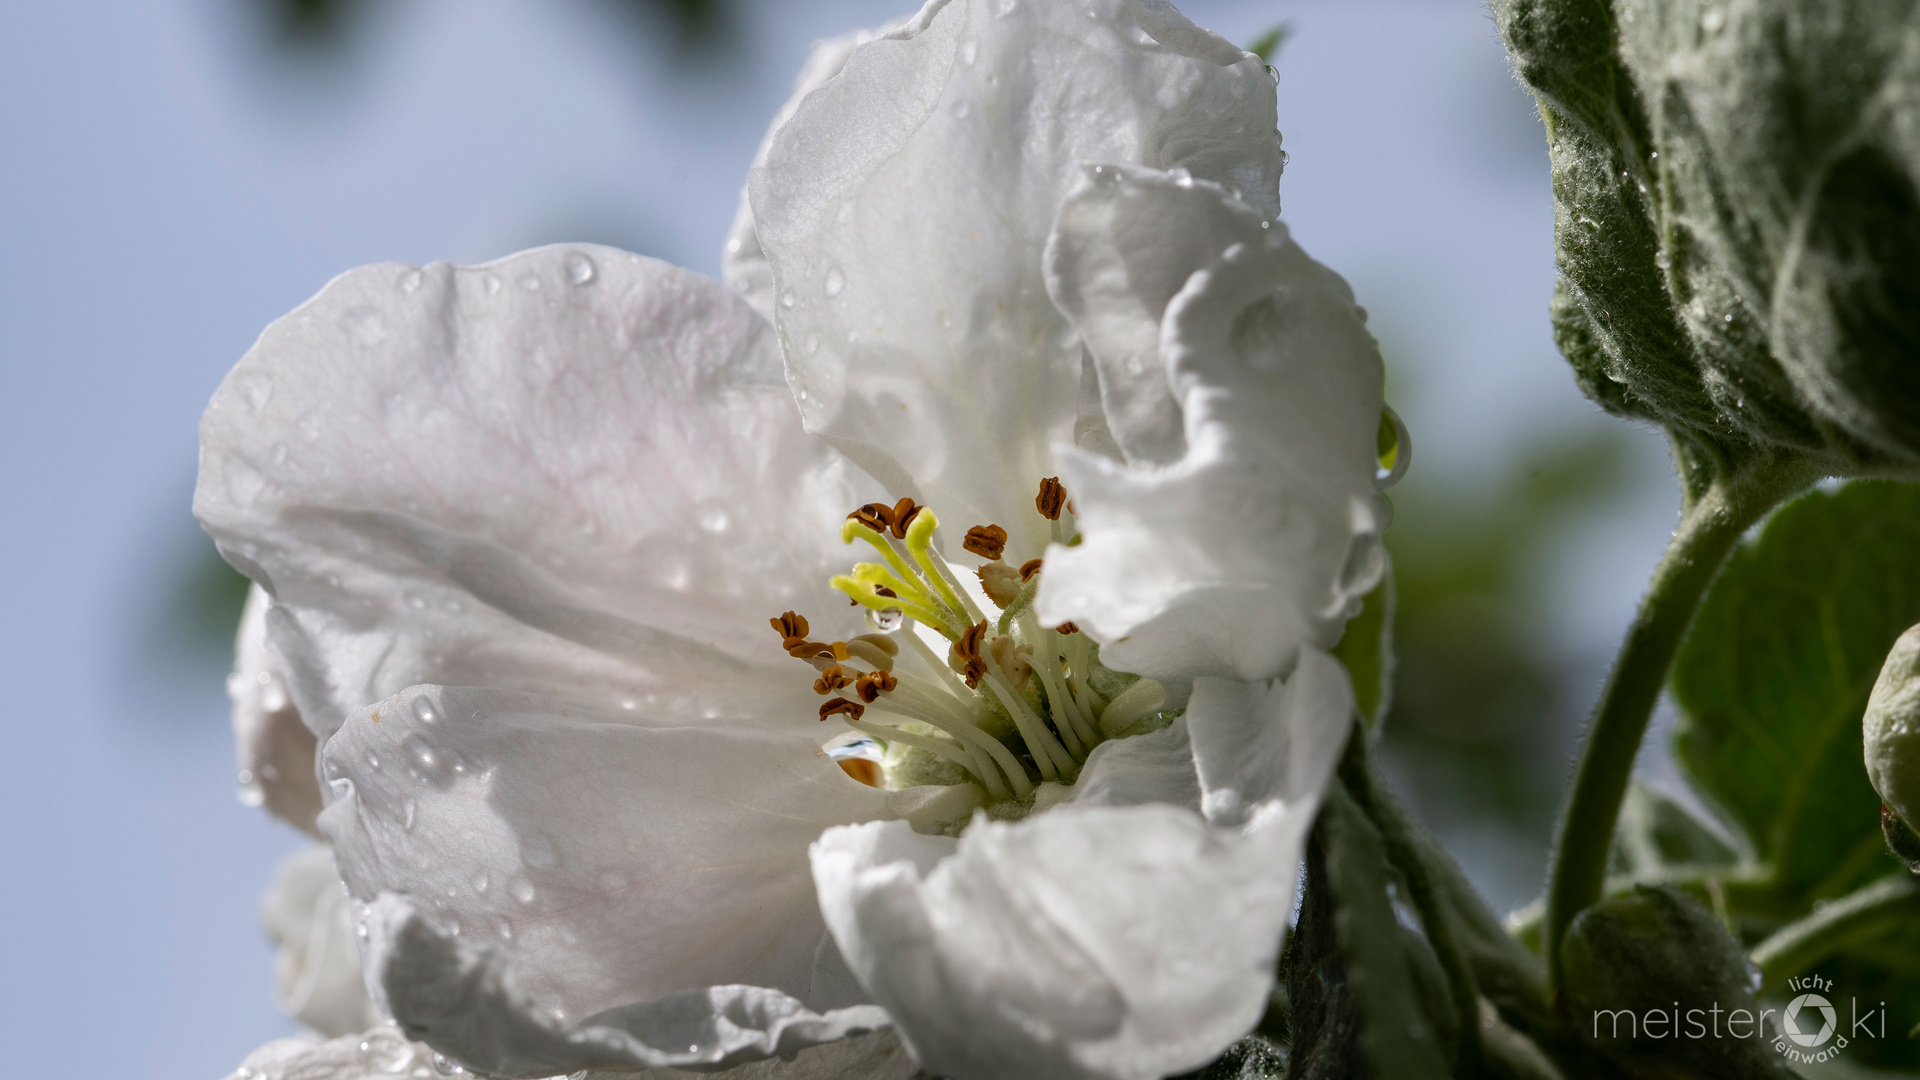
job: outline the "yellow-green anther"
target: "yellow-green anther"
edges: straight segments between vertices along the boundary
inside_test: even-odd
[[[861,606],[880,612],[897,609],[907,616],[941,629],[945,624],[938,616],[901,596],[889,597],[880,595],[874,585],[858,581],[849,575],[836,575],[830,579],[830,586],[844,593]],[[949,636],[955,636],[949,631]]]
[[[950,608],[957,613],[965,613],[971,623],[981,622],[985,617],[953,580],[943,561],[930,550],[931,537],[939,523],[932,511],[923,507],[909,525],[905,539],[908,549],[924,572],[924,576]]]

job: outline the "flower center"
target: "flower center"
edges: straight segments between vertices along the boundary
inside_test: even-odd
[[[1031,807],[1037,783],[1074,783],[1092,748],[1109,739],[1150,731],[1170,720],[1163,688],[1155,681],[1112,671],[1098,661],[1099,647],[1069,623],[1043,628],[1031,610],[1045,568],[1037,557],[1016,567],[1003,560],[1009,532],[998,524],[976,525],[965,534],[963,548],[986,561],[975,571],[982,595],[998,612],[990,617],[932,545],[939,521],[931,509],[904,498],[894,505],[866,504],[849,514],[841,533],[845,543],[865,542],[880,556],[830,580],[832,585],[864,609],[874,632],[835,642],[812,641],[806,618],[790,611],[770,621],[790,655],[816,668],[815,692],[827,698],[818,711],[821,721],[834,716],[865,737],[857,749],[877,749],[880,757],[842,756],[843,769],[873,786],[902,787],[922,783],[973,783],[984,789],[998,814],[1017,814]],[[1043,480],[1034,504],[1057,544],[1077,542],[1072,506],[1057,477]],[[911,672],[900,665],[910,655],[916,661]]]

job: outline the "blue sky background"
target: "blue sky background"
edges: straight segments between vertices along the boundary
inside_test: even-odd
[[[265,325],[347,268],[376,260],[475,262],[543,242],[611,242],[713,274],[747,161],[813,38],[902,14],[901,4],[846,0],[737,3],[725,48],[688,57],[659,28],[587,1],[428,0],[376,6],[330,58],[274,52],[242,0],[11,4],[0,40],[0,639],[0,973],[0,1028],[12,1075],[213,1080],[258,1042],[292,1031],[270,1003],[270,957],[253,912],[273,864],[303,839],[235,801],[219,649],[177,600],[206,543],[189,516],[198,416],[216,383]],[[1352,280],[1388,352],[1392,396],[1416,435],[1413,484],[1474,488],[1547,442],[1611,424],[1578,396],[1548,337],[1552,210],[1544,149],[1528,100],[1511,82],[1488,15],[1472,0],[1192,1],[1188,14],[1242,44],[1283,19],[1294,31],[1276,60],[1286,149],[1285,216],[1303,246]],[[1538,566],[1541,641],[1595,681],[1671,525],[1676,502],[1656,438],[1634,436],[1632,494],[1581,520]],[[1501,906],[1523,903],[1538,886],[1538,860],[1496,835],[1459,828],[1446,837]]]

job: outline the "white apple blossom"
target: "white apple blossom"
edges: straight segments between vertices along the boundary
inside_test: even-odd
[[[586,245],[538,249],[480,267],[374,265],[350,272],[264,333],[208,407],[196,511],[227,557],[272,595],[265,632],[297,710],[319,738],[325,832],[358,910],[369,989],[402,1031],[490,1076],[729,1067],[801,1076],[1077,1078],[1158,1078],[1202,1065],[1254,1026],[1266,1007],[1307,830],[1350,725],[1352,689],[1328,649],[1384,567],[1375,444],[1382,413],[1380,360],[1345,283],[1301,253],[1280,222],[1273,83],[1261,62],[1153,0],[937,0],[890,31],[823,46],[754,168],[727,262],[733,290],[653,260]],[[351,1046],[282,1047],[279,1069]],[[301,1076],[358,1077],[358,1062]]]

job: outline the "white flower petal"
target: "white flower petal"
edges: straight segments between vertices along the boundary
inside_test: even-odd
[[[357,1033],[324,1040],[306,1037],[277,1040],[255,1050],[227,1080],[394,1080],[397,1076],[417,1080],[440,1077],[432,1066],[433,1052],[427,1047],[409,1042],[396,1028],[382,1024]]]
[[[758,238],[747,187],[743,184],[736,213],[723,251],[722,279],[771,322],[775,317],[775,296],[772,272]],[[855,47],[886,31],[863,30],[815,42],[807,60],[796,79],[792,93],[769,126],[751,164],[756,168],[765,160],[776,132],[789,120],[804,97],[839,73]]]
[[[1215,825],[1241,827],[1275,807],[1317,807],[1351,731],[1355,700],[1349,674],[1339,661],[1320,650],[1306,649],[1288,680],[1262,684],[1214,678],[1196,680],[1186,713],[1205,816]]]
[[[775,1058],[735,1066],[724,1073],[725,1080],[907,1080],[919,1074],[919,1067],[891,1029],[810,1047],[799,1052],[792,1061]],[[716,1074],[661,1067],[633,1073],[589,1073],[580,1080],[699,1080]]]
[[[275,595],[268,631],[305,721],[324,737],[350,711],[414,683],[485,684],[644,707],[656,698],[741,705],[794,663],[778,650],[766,620],[787,607],[815,612],[824,635],[859,625],[824,579],[846,563],[836,530],[856,498],[851,469],[800,429],[769,326],[723,286],[665,264],[604,248],[556,247],[522,253],[480,268],[372,266],[349,272],[268,330],[221,386],[206,414],[196,512],[231,561]]]
[[[226,686],[232,703],[231,717],[243,801],[261,804],[271,815],[317,837],[314,821],[323,803],[315,767],[316,738],[300,719],[278,665],[267,650],[266,615],[272,600],[256,584],[250,588],[237,633],[234,668]]]
[[[1153,0],[1100,0],[1016,4],[990,0],[934,0],[907,24],[856,49],[841,74],[804,99],[748,181],[752,204],[780,297],[775,306],[793,386],[806,422],[892,490],[928,502],[959,529],[992,521],[1010,530],[1012,554],[1031,558],[1044,545],[1045,523],[1029,509],[1039,478],[1051,474],[1053,445],[1076,435],[1082,360],[1080,342],[1047,297],[1040,260],[1059,202],[1085,162],[1122,161],[1190,171],[1237,187],[1276,214],[1280,168],[1273,84],[1261,62]]]
[[[1186,719],[1183,715],[1161,730],[1137,736],[1103,742],[1092,751],[1072,789],[1071,804],[1082,807],[1121,806],[1162,803],[1198,812],[1201,807],[1201,793]]]
[[[885,1010],[870,1004],[817,1011],[781,991],[755,986],[708,986],[608,1009],[574,1023],[550,1011],[520,989],[515,970],[500,948],[441,932],[406,898],[383,892],[369,908],[369,960],[379,974],[381,995],[406,1032],[481,1073],[509,1076],[535,1076],[586,1069],[632,1070],[645,1068],[695,1066],[721,1068],[777,1056],[791,1056],[807,1048],[879,1030],[890,1023]]]
[[[1266,1006],[1312,808],[1288,809],[1243,834],[1209,829],[1197,814],[1165,805],[1089,809],[1069,806],[1011,825],[977,820],[949,858],[935,838],[915,835],[902,823],[873,823],[827,830],[812,854],[822,910],[848,961],[928,1071],[962,1080],[1154,1080],[1205,1064],[1254,1026]]]
[[[885,817],[887,793],[856,783],[818,749],[817,735],[803,719],[792,733],[712,722],[673,726],[679,717],[655,714],[646,725],[514,691],[418,686],[354,714],[323,750],[323,770],[335,795],[319,822],[334,843],[342,875],[356,899],[403,895],[439,933],[486,950],[528,1002],[574,1020],[614,1007],[722,985],[749,984],[810,1001],[824,928],[814,903],[806,846],[828,825]],[[387,984],[436,975],[383,969],[369,961],[370,979]],[[410,1028],[423,1021],[394,1004],[393,1016]]]
[[[1190,261],[1196,262],[1157,318],[1159,359],[1182,422],[1182,451],[1170,464],[1128,463],[1069,449],[1062,452],[1061,475],[1076,504],[1082,544],[1050,549],[1036,609],[1043,624],[1071,620],[1103,642],[1103,660],[1116,668],[1164,679],[1208,675],[1260,681],[1287,673],[1301,647],[1331,648],[1355,606],[1385,570],[1379,538],[1390,513],[1374,482],[1383,375],[1381,361],[1344,282],[1294,246],[1281,225],[1214,185],[1153,171],[1106,166],[1098,176],[1089,172],[1063,209],[1051,284],[1064,310],[1080,312],[1103,374],[1129,369],[1147,337],[1141,321]],[[1121,411],[1116,437],[1151,456],[1167,448],[1143,380],[1116,384],[1135,405]]]
[[[359,947],[330,847],[314,846],[289,857],[280,864],[260,909],[261,922],[276,946],[276,990],[280,1009],[323,1036],[339,1036],[369,1028],[378,1018],[364,985]]]

